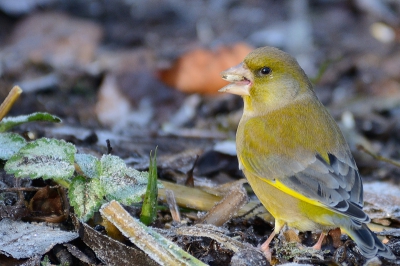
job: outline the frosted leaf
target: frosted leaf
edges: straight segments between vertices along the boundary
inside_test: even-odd
[[[37,121],[42,121],[53,122],[58,123],[62,121],[59,117],[43,112],[38,112],[28,115],[24,115],[13,117],[7,117],[0,121],[0,132],[4,132],[18,125],[25,123]]]
[[[0,133],[0,159],[3,160],[7,160],[10,158],[24,146],[26,145],[26,142],[24,138],[17,134],[13,133]]]
[[[54,225],[47,225],[44,223],[30,223],[8,219],[4,219],[0,221],[0,230],[1,234],[0,239],[0,253],[10,256],[17,259],[26,258],[30,258],[37,255],[41,256],[51,250],[54,245],[59,244],[68,242],[79,237],[79,234],[75,232],[63,231],[54,227]],[[1,263],[1,266],[5,264]]]
[[[146,192],[147,182],[143,182],[143,177],[140,181],[135,178],[130,176],[135,172],[128,169],[124,161],[120,158],[116,156],[110,155],[104,155],[101,159],[103,173],[102,171],[100,178],[101,183],[106,193],[106,200],[116,200],[126,205],[129,205],[135,202],[140,202],[142,199],[142,195]]]
[[[83,177],[79,176],[74,178],[70,185],[69,192],[70,203],[78,217],[83,221],[87,221],[93,216],[94,212],[98,211],[100,207],[104,202],[103,198],[104,196],[104,190],[101,184],[99,179],[86,179]]]
[[[127,168],[125,163],[120,157],[112,155],[103,155],[101,159],[102,173],[103,176],[119,176],[124,175],[126,174],[126,170]]]
[[[142,202],[142,196],[145,194],[147,185],[143,184],[135,184],[134,180],[128,177],[122,178],[124,179],[119,180],[120,184],[110,183],[111,179],[103,179],[102,182],[106,186],[105,189],[107,193],[106,197],[108,201],[112,200],[116,200],[122,203],[122,204],[129,205],[133,203]]]
[[[78,165],[86,177],[93,178],[99,178],[102,171],[101,163],[99,159],[98,160],[95,156],[88,154],[76,154],[75,157],[75,161]]]
[[[130,177],[136,179],[139,184],[146,184],[148,183],[149,173],[144,171],[139,171],[133,168],[129,167],[128,167],[126,171],[126,174]]]
[[[139,184],[147,184],[149,179],[149,172],[143,171],[139,171],[133,168],[129,167],[128,166],[126,173],[129,177],[136,179]],[[164,187],[160,181],[158,179],[157,182],[157,187],[160,188],[164,188]]]
[[[42,138],[29,143],[20,149],[18,153],[14,154],[7,162],[4,168],[8,174],[13,174],[17,177],[29,177],[33,179],[42,177],[44,179],[54,178],[55,179],[66,179],[72,176],[74,172],[74,156],[76,152],[76,149],[74,145],[61,140]]]

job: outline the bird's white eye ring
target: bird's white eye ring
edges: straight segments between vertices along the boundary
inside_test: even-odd
[[[267,75],[271,73],[273,71],[268,67],[264,67],[260,69],[260,74],[263,75]]]

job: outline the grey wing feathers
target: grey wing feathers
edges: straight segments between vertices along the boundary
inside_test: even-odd
[[[329,164],[320,155],[316,155],[315,160],[302,170],[288,177],[280,179],[282,183],[291,188],[295,188],[296,191],[310,198],[315,199],[334,211],[345,214],[357,221],[364,222],[369,222],[369,217],[362,211],[363,203],[363,192],[362,181],[353,160],[348,163],[339,160],[335,155],[329,154]]]

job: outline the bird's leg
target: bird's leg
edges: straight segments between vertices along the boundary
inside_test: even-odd
[[[270,250],[269,245],[272,240],[275,236],[276,235],[275,231],[273,231],[268,238],[261,246],[261,250],[264,254],[269,262],[271,262],[272,256],[272,254]]]
[[[324,232],[322,232],[317,242],[312,248],[316,250],[320,250],[321,249],[322,243],[326,235],[326,233]]]
[[[285,224],[278,220],[275,220],[275,226],[274,230],[270,235],[266,241],[262,244],[260,248],[261,250],[264,254],[269,262],[271,262],[272,256],[272,254],[269,247],[270,242],[271,242],[277,233],[279,233],[279,232]]]

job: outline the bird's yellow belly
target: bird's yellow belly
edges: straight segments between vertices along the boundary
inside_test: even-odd
[[[328,209],[305,202],[282,191],[264,181],[258,177],[257,177],[245,172],[245,174],[253,190],[261,202],[276,220],[276,223],[280,225],[286,224],[301,231],[329,230],[337,227],[339,218],[341,220],[345,217]]]

